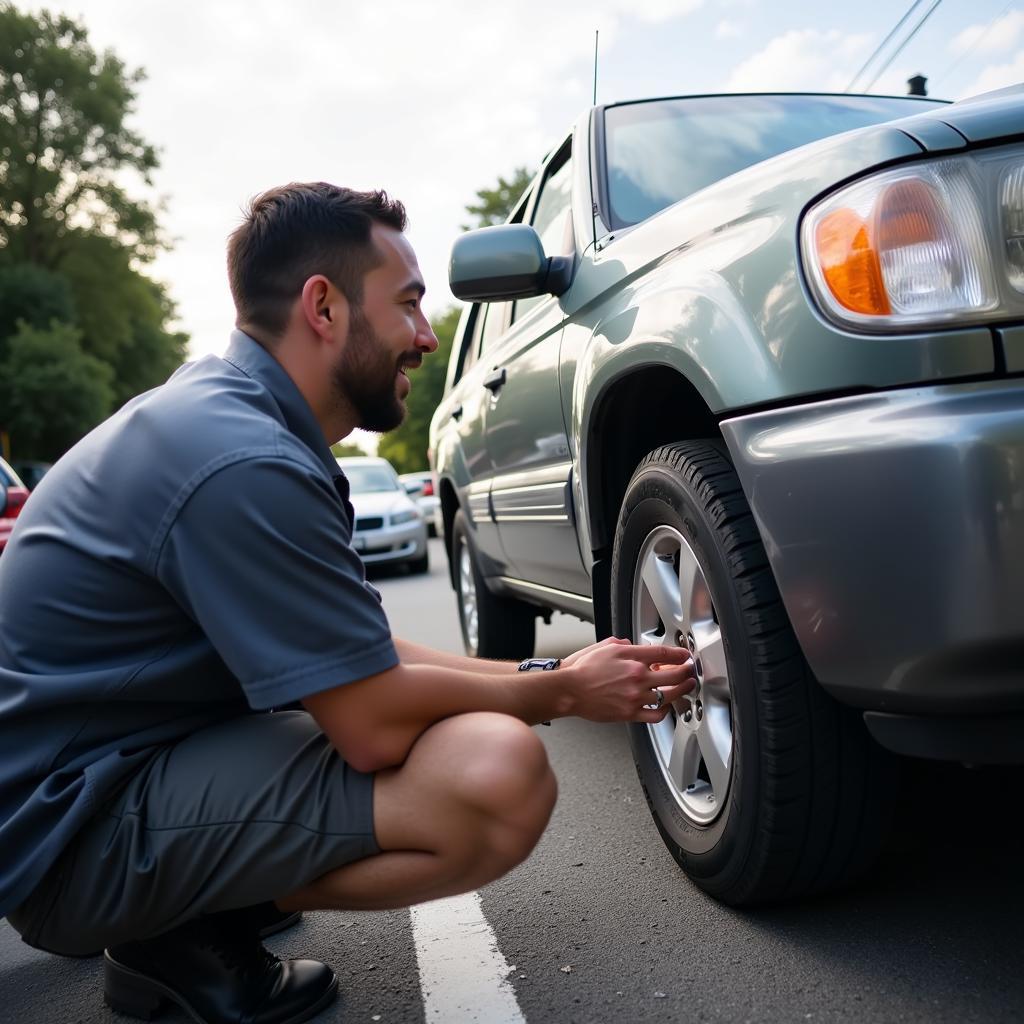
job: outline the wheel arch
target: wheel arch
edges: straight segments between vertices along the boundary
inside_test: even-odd
[[[722,438],[718,420],[689,378],[670,367],[654,365],[633,369],[610,382],[594,402],[585,433],[581,453],[586,520],[593,557],[593,598],[597,638],[611,635],[610,577],[611,551],[619,510],[631,476],[642,459],[655,448],[678,441]]]

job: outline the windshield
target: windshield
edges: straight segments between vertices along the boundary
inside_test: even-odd
[[[370,464],[366,465],[350,464],[341,467],[350,485],[351,493],[386,492],[399,490],[398,480],[391,471],[385,466]]]
[[[737,95],[661,100],[610,107],[604,110],[608,193],[613,230],[630,226],[707,186],[760,161],[827,136],[921,112],[944,104],[933,101],[907,98],[806,95]]]

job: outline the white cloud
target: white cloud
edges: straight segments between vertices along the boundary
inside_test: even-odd
[[[722,19],[716,26],[714,36],[719,39],[725,39],[736,38],[742,34],[742,27],[741,23],[728,19]]]
[[[728,79],[728,89],[733,91],[775,89],[831,91],[844,89],[867,51],[869,35],[847,33],[836,30],[823,31],[808,29],[789,31],[771,40],[766,47],[737,66]]]
[[[693,13],[703,5],[703,0],[637,0],[625,8],[633,15],[643,21],[657,23]]]
[[[972,25],[960,32],[950,41],[949,48],[953,53],[962,54],[972,51],[981,54],[991,54],[1002,53],[1014,48],[1024,31],[1024,12],[1013,10],[990,24],[982,24]]]
[[[1007,63],[987,66],[968,86],[959,92],[957,98],[963,98],[972,96],[1024,82],[1024,49]]]

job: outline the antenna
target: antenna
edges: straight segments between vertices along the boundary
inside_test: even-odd
[[[593,105],[596,106],[597,98],[597,86],[598,64],[598,46],[599,30],[595,29],[594,67],[593,86]]]

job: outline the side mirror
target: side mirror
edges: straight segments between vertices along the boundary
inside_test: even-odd
[[[540,238],[532,226],[520,224],[508,224],[474,230],[461,235],[453,245],[449,266],[450,288],[455,296],[465,301],[501,301],[548,294],[561,295],[568,289],[573,271],[573,259],[569,257],[546,257]]]

